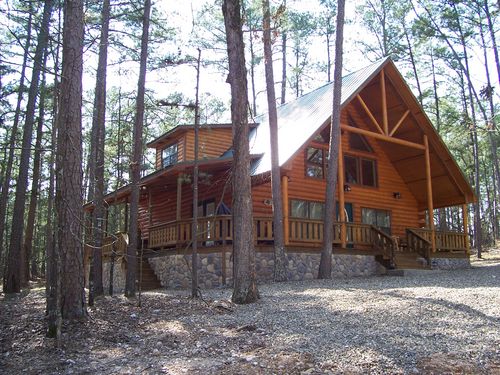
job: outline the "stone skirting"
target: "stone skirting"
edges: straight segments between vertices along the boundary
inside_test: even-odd
[[[124,260],[114,261],[113,270],[113,294],[118,293],[124,292],[125,288],[126,276],[126,266]],[[103,262],[103,281],[104,293],[108,295],[109,291],[110,275],[111,262]]]
[[[191,255],[172,254],[149,259],[149,263],[160,281],[162,286],[168,289],[185,289],[191,286]],[[225,268],[222,264],[222,253],[199,254],[199,286],[204,289],[232,285],[232,261],[230,252],[225,252]],[[376,261],[374,256],[366,255],[333,254],[332,259],[332,277],[337,278],[385,274],[385,268]],[[305,253],[296,252],[287,254],[288,261],[287,266],[289,281],[311,280],[317,277],[320,259],[320,253]],[[272,252],[256,252],[256,270],[258,283],[272,281],[274,261]]]
[[[431,258],[431,268],[434,269],[448,270],[461,269],[467,269],[471,267],[470,263],[470,259],[468,258]]]

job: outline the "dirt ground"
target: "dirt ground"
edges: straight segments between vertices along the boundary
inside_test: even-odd
[[[0,373],[7,374],[183,374],[187,373],[208,374],[308,374],[339,373],[412,373],[423,374],[454,373],[500,374],[500,348],[484,347],[488,355],[472,357],[478,360],[466,360],[458,348],[413,357],[399,366],[397,358],[394,363],[380,364],[367,353],[357,353],[361,357],[366,354],[365,363],[344,367],[322,359],[311,350],[294,346],[288,347],[276,332],[281,328],[279,319],[269,324],[251,317],[259,315],[263,307],[296,317],[302,302],[294,290],[299,290],[301,294],[314,293],[314,287],[334,293],[359,290],[363,294],[365,282],[357,280],[333,284],[291,283],[280,284],[285,291],[277,297],[272,293],[274,286],[263,287],[264,292],[258,306],[236,306],[227,301],[230,290],[207,292],[204,300],[193,300],[184,293],[174,292],[145,292],[140,299],[128,300],[121,296],[105,297],[97,301],[96,306],[89,309],[86,321],[63,326],[60,348],[56,347],[55,340],[46,338],[44,286],[40,284],[33,284],[31,290],[13,298],[0,294]],[[381,278],[369,280],[382,283],[385,304],[400,304],[394,292],[418,294],[420,288],[433,282],[420,276],[414,279],[402,278]],[[483,335],[498,335],[490,343],[500,343],[500,324],[497,300],[489,301],[495,305],[489,307]],[[481,267],[488,267],[494,278],[500,269],[500,250],[488,252],[483,261],[473,262],[473,267],[481,272]],[[500,274],[496,284],[481,284],[474,292],[479,300],[490,298],[500,285]],[[481,341],[481,332],[476,343],[471,335],[457,342],[457,346],[478,345]],[[369,314],[374,299],[369,297],[357,308]],[[463,308],[477,308],[474,301],[460,300]],[[341,324],[343,319],[340,310],[331,313]],[[423,298],[419,297],[419,310],[426,309]],[[378,286],[371,286],[373,292],[382,295]],[[440,311],[439,319],[456,319],[456,316],[444,317]],[[421,341],[423,345],[434,336],[429,336]],[[487,289],[489,294],[482,294],[482,288]],[[311,336],[318,335],[311,327]],[[322,337],[329,346],[329,337]],[[262,310],[270,317],[269,310]],[[287,333],[292,338],[295,332]],[[226,298],[217,299],[220,294]]]

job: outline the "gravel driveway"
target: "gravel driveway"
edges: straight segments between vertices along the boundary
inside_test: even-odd
[[[264,337],[265,347],[231,354],[231,360],[221,358],[221,365],[246,361],[253,365],[248,370],[267,374],[264,357],[286,353],[296,357],[299,373],[485,373],[500,374],[500,263],[496,261],[481,261],[470,269],[455,271],[410,271],[403,277],[388,277],[354,278],[341,280],[313,281],[263,285],[259,287],[261,298],[257,304],[236,307],[233,313],[226,315],[207,315],[194,322],[188,318],[184,323],[197,325],[201,330],[218,331],[220,326],[249,328],[249,341],[259,336]],[[183,359],[173,361],[181,367],[195,371],[208,364],[201,359],[191,358],[187,364]],[[205,293],[204,297],[212,299],[230,298],[230,290],[212,290]],[[284,363],[282,369],[288,373],[289,367]],[[201,347],[208,345],[202,341]]]
[[[40,287],[14,298],[0,297],[0,374],[228,374],[500,374],[500,256],[494,259],[473,263],[473,268],[460,271],[425,271],[413,272],[403,277],[387,276],[259,285],[261,299],[252,305],[236,306],[228,302],[232,290],[224,289],[204,291],[204,302],[187,298],[188,292],[161,291],[143,293],[140,307],[136,301],[119,296],[100,298],[89,312],[89,318],[80,324],[63,326],[61,348],[55,348],[53,339],[45,338],[44,307],[44,288]]]

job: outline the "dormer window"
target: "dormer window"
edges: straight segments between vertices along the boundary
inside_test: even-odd
[[[162,164],[163,168],[169,167],[170,166],[176,163],[178,159],[177,144],[174,144],[167,147],[162,150]]]

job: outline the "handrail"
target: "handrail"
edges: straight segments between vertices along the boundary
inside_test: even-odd
[[[434,231],[435,240],[436,244],[436,251],[440,252],[459,251],[467,251],[467,241],[466,234],[464,233],[449,231]],[[410,228],[410,230],[417,234],[424,239],[430,242],[432,234],[433,233],[431,229],[423,228]]]
[[[382,252],[383,256],[389,259],[390,265],[391,268],[395,268],[395,244],[393,238],[379,228],[375,226],[371,225],[372,241],[373,245],[378,251]]]
[[[117,233],[104,237],[101,249],[102,258],[105,259],[110,258],[111,254],[115,254],[115,256],[123,256],[126,252],[129,240],[127,232],[117,232]]]
[[[412,229],[406,229],[407,238],[408,246],[409,251],[416,252],[425,259],[429,266],[431,261],[430,258],[430,254],[432,245],[430,241],[425,238],[417,233]]]

